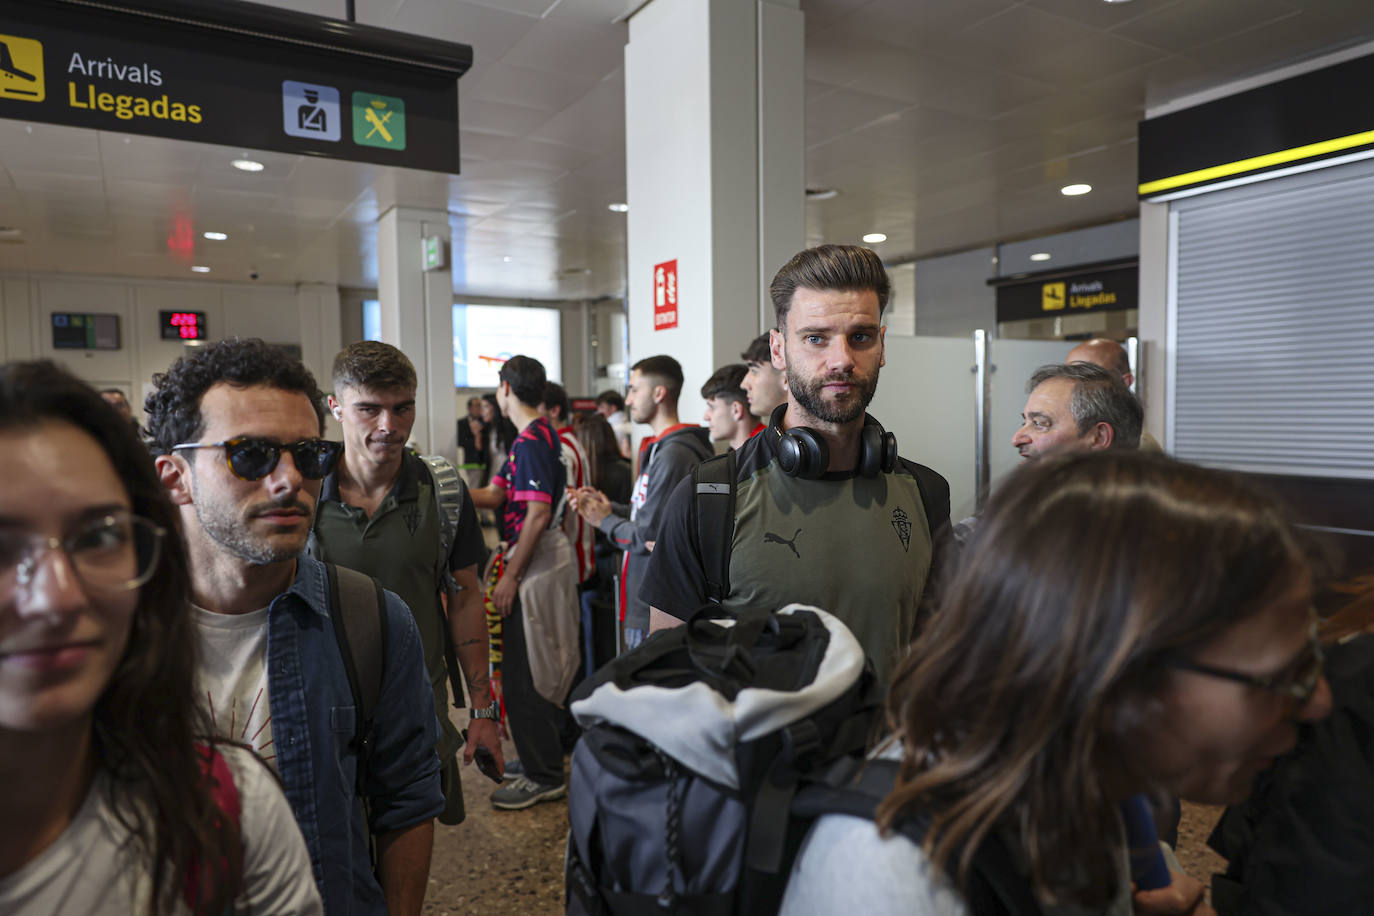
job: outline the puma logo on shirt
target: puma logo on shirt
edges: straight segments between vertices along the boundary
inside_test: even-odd
[[[765,532],[764,543],[777,543],[787,545],[798,559],[800,559],[800,555],[795,545],[797,539],[802,531],[802,529],[797,529],[792,539],[785,539],[779,535],[772,532]]]

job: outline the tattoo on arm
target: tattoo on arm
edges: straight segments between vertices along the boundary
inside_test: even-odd
[[[482,639],[468,639],[458,643],[457,648],[463,648],[469,646],[485,644],[486,640]]]

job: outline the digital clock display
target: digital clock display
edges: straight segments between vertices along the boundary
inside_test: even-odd
[[[165,340],[200,340],[206,337],[205,312],[160,311],[161,338]]]

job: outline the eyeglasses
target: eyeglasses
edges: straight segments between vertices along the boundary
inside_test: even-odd
[[[144,584],[151,578],[159,563],[163,541],[168,531],[149,520],[121,510],[86,522],[79,529],[61,538],[27,532],[0,530],[0,592],[7,593],[17,586],[27,589],[32,585],[43,557],[50,550],[62,550],[80,582],[90,589],[109,592],[129,591]]]
[[[290,443],[281,443],[268,439],[253,437],[238,437],[218,442],[175,444],[172,451],[224,447],[228,467],[235,476],[247,481],[255,481],[271,473],[277,467],[282,451],[289,451],[297,469],[304,477],[314,480],[322,479],[333,471],[337,464],[343,449],[342,443],[319,439],[305,439]]]
[[[1254,675],[1209,665],[1182,658],[1168,658],[1164,663],[1171,667],[1242,683],[1255,688],[1278,694],[1288,699],[1295,708],[1300,708],[1307,703],[1315,692],[1324,672],[1324,654],[1318,638],[1317,625],[1315,621],[1311,624],[1309,635],[1309,645],[1300,656],[1282,670],[1272,675]]]

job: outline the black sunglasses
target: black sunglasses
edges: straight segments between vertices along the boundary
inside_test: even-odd
[[[172,446],[173,450],[224,447],[228,467],[235,476],[248,481],[255,481],[271,473],[276,467],[283,451],[290,452],[297,469],[304,477],[314,480],[322,479],[334,470],[342,453],[343,444],[322,439],[305,439],[290,443],[281,443],[268,439],[253,437],[238,437],[222,441],[207,443],[183,443]]]
[[[1180,657],[1172,657],[1165,660],[1165,664],[1171,667],[1246,684],[1254,688],[1278,694],[1288,699],[1294,708],[1300,709],[1311,699],[1324,673],[1324,653],[1319,641],[1316,622],[1311,625],[1308,647],[1290,664],[1276,674],[1264,676],[1254,675],[1204,664]]]

